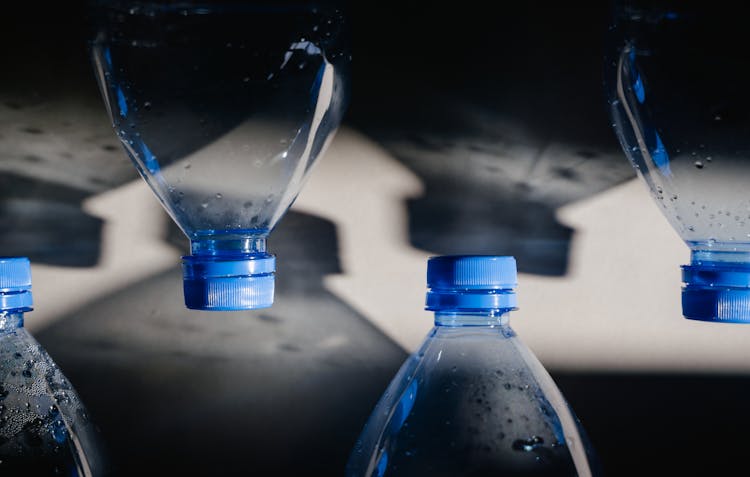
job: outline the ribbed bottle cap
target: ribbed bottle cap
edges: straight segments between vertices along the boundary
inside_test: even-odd
[[[212,256],[183,256],[183,278],[185,305],[191,309],[213,311],[234,311],[266,308],[273,305],[275,277],[275,259],[273,255],[263,253],[241,258],[224,258]]]
[[[22,257],[0,257],[0,312],[16,310],[23,311],[28,311],[32,309],[33,301],[31,289],[31,270],[28,258]]]
[[[456,255],[429,258],[427,270],[427,284],[428,288],[426,309],[432,311],[498,309],[512,309],[516,307],[516,297],[514,289],[517,284],[516,260],[510,256],[502,256]]]
[[[682,266],[682,276],[684,285],[682,291],[682,304],[683,314],[686,318],[703,321],[731,323],[750,323],[750,264],[729,262],[694,261],[691,265]]]

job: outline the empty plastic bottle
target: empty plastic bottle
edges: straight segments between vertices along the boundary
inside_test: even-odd
[[[509,312],[516,309],[516,266],[514,257],[494,256],[445,256],[429,259],[427,275],[427,309],[435,312],[435,325],[418,351],[405,362],[376,406],[351,455],[346,471],[347,477],[446,476],[587,476],[593,474],[589,444],[576,419],[552,379],[529,349],[523,345],[509,325]]]
[[[32,310],[31,278],[29,261],[25,258],[0,258],[0,476],[95,476],[107,474],[97,433],[74,389],[47,353],[24,328],[24,313]]]
[[[691,250],[691,264],[683,267],[682,307],[684,316],[691,319],[721,322],[750,322],[750,190],[747,186],[750,169],[750,64],[745,47],[746,18],[733,2],[719,0],[710,2],[618,1],[615,5],[610,50],[606,63],[608,94],[614,129],[628,158],[645,181],[663,213]]]
[[[135,2],[99,1],[92,7],[97,29],[91,45],[96,73],[115,130],[134,164],[160,200],[163,206],[191,241],[191,254],[183,259],[185,302],[189,308],[209,310],[236,310],[268,307],[273,301],[275,258],[266,250],[266,238],[295,199],[313,163],[324,151],[341,121],[348,98],[348,67],[350,62],[342,12],[327,2]]]

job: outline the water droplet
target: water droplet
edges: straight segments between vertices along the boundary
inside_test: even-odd
[[[713,118],[714,121],[721,121],[723,119],[721,115],[719,114],[715,114]]]
[[[216,199],[222,199],[223,197],[224,196],[220,193],[218,193],[215,195]]]
[[[705,166],[704,165],[702,161],[698,160],[694,163],[696,168],[701,169]]]
[[[513,450],[526,452],[530,452],[543,445],[544,441],[541,437],[533,436],[527,439],[519,439],[514,441],[512,445]]]
[[[693,226],[688,226],[688,230],[692,232],[695,230]]]
[[[263,166],[263,161],[260,159],[256,159],[253,164],[254,164],[254,166],[259,168]]]
[[[185,165],[184,168],[185,170],[189,170],[192,167],[190,163],[189,163]]]
[[[250,81],[250,77],[244,77],[242,81],[246,83]]]
[[[264,202],[267,204],[270,204],[274,199],[274,194],[271,194],[266,197]]]
[[[247,209],[247,208],[251,208],[253,206],[253,202],[251,201],[247,201],[243,203],[243,207]]]
[[[207,202],[203,202],[201,205],[201,208],[206,209],[208,207],[208,203]]]
[[[150,101],[146,101],[143,106],[145,110],[150,110],[152,106],[152,103]]]
[[[288,151],[284,151],[281,156],[283,158],[287,158],[288,154]]]
[[[705,159],[707,162],[711,162],[712,160],[712,156],[706,156]]]
[[[266,79],[269,81],[274,77],[274,73],[270,73],[267,77]]]

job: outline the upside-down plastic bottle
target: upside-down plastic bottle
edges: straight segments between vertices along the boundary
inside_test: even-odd
[[[671,224],[691,250],[691,264],[683,266],[682,310],[685,318],[715,322],[750,322],[750,190],[747,185],[750,173],[750,61],[746,53],[746,17],[732,1],[696,2],[620,0],[615,3],[610,50],[606,63],[608,94],[614,128],[625,152]]]
[[[95,70],[113,126],[133,163],[176,223],[191,241],[191,254],[183,258],[185,303],[188,308],[207,310],[237,310],[269,307],[273,302],[275,257],[266,251],[266,238],[297,196],[314,162],[325,150],[340,123],[348,98],[348,68],[350,60],[342,12],[329,2],[125,2],[95,1],[92,10],[96,25],[92,47]]]

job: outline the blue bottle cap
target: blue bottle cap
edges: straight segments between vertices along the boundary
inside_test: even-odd
[[[261,253],[239,258],[229,258],[217,256],[183,256],[183,280],[185,304],[190,309],[213,311],[233,311],[258,309],[270,307],[273,303],[275,276],[275,258],[272,254]]]
[[[31,270],[28,258],[22,257],[0,257],[0,312],[17,311],[31,311],[33,304],[31,288]]]
[[[682,266],[682,279],[684,284],[682,291],[682,303],[683,315],[689,319],[713,322],[736,323],[750,323],[750,264],[733,262],[695,260],[689,265]]]
[[[517,284],[516,260],[512,256],[503,256],[456,255],[429,258],[427,270],[427,285],[429,289],[427,296],[426,309],[432,311],[492,310],[507,309],[515,309],[516,303],[515,288]]]

